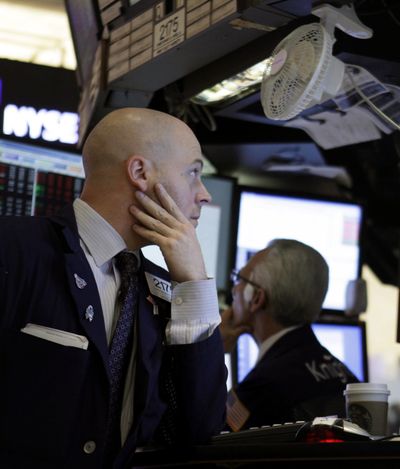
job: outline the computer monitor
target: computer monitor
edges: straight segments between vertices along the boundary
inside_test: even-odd
[[[299,240],[315,248],[325,259],[329,266],[329,288],[323,306],[324,312],[343,314],[346,308],[346,289],[349,282],[360,277],[361,269],[361,232],[363,211],[362,206],[354,202],[309,197],[263,191],[250,188],[241,188],[239,195],[238,230],[237,234],[235,268],[240,270],[254,253],[266,247],[269,241],[275,238],[287,238]]]
[[[82,156],[77,153],[59,150],[23,143],[0,139],[0,161],[6,164],[14,165],[22,167],[32,168],[37,171],[50,172],[75,177],[84,178],[84,172],[82,162]]]
[[[321,344],[325,346],[331,353],[348,366],[348,367],[357,377],[361,381],[368,381],[367,343],[366,342],[366,325],[364,322],[350,323],[341,323],[317,322],[312,325],[313,330]]]
[[[54,213],[60,208],[70,202],[80,194],[83,185],[84,175],[81,156],[73,153],[21,143],[13,142],[0,139],[0,215],[49,215]]]
[[[312,328],[320,343],[324,346],[337,358],[345,364],[356,375],[359,380],[363,382],[368,380],[367,346],[366,337],[366,326],[364,322],[329,322],[320,320],[312,324]],[[256,363],[258,355],[258,347],[253,339],[250,335],[246,334],[239,338],[236,353],[237,377],[237,382],[241,382],[253,367]]]

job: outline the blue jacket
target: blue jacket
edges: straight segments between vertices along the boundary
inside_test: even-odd
[[[234,390],[240,402],[250,414],[241,429],[257,426],[267,425],[305,420],[334,414],[345,418],[345,404],[343,393],[347,383],[358,382],[356,376],[324,347],[319,342],[310,325],[306,325],[289,332],[283,336],[270,348],[242,382],[238,384]],[[230,395],[228,402],[235,401],[236,397]]]
[[[72,206],[68,206],[58,217],[0,217],[0,468],[5,469],[101,469],[108,408],[109,384],[108,351],[100,299],[92,272],[80,245]],[[113,467],[122,468],[131,467],[136,447],[154,443],[157,428],[167,406],[162,397],[162,381],[160,377],[166,365],[165,357],[174,362],[174,378],[177,391],[178,409],[176,416],[177,438],[182,444],[202,443],[222,428],[225,418],[226,387],[223,349],[218,330],[209,338],[201,342],[187,345],[165,346],[164,332],[171,306],[158,298],[153,298],[159,305],[160,315],[153,315],[153,305],[146,299],[150,293],[144,275],[144,270],[168,280],[168,273],[142,257],[137,324],[138,336],[137,358],[134,394],[134,426]],[[28,322],[87,336],[89,343],[87,350],[57,344],[21,332]],[[92,322],[85,318],[85,313],[89,305],[94,313]],[[87,283],[84,288],[78,288],[75,273]],[[96,449],[90,453],[83,451],[87,442]]]

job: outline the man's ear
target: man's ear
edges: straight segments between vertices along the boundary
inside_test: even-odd
[[[126,163],[127,167],[127,172],[130,180],[136,189],[140,190],[144,193],[148,188],[149,181],[148,178],[148,167],[146,159],[139,155],[134,155],[128,158]]]
[[[249,307],[251,311],[256,311],[260,309],[264,308],[267,299],[266,294],[264,290],[260,288],[255,288],[255,290],[250,303]]]

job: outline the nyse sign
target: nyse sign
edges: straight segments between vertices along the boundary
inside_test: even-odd
[[[63,112],[56,110],[41,109],[37,110],[35,108],[27,106],[17,106],[13,104],[7,104],[4,109],[3,118],[3,133],[6,135],[12,135],[22,138],[29,138],[34,140],[41,139],[48,142],[58,142],[72,145],[78,143],[78,134],[79,118],[78,114],[70,112]]]

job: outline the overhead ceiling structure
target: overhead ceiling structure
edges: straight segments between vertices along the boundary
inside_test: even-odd
[[[191,125],[198,136],[206,156],[218,174],[236,177],[240,184],[360,200],[365,206],[364,259],[384,283],[398,284],[400,224],[400,174],[398,129],[382,124],[373,112],[351,106],[343,113],[334,101],[325,106],[317,104],[300,114],[300,127],[312,127],[313,138],[297,125],[296,119],[280,122],[266,118],[260,100],[260,85],[253,81],[254,75],[247,70],[270,56],[279,42],[299,26],[321,20],[312,12],[325,3],[336,8],[353,8],[361,23],[374,32],[371,39],[358,39],[337,28],[332,53],[345,64],[352,64],[355,80],[358,68],[363,66],[367,83],[369,74],[374,85],[390,84],[390,96],[394,96],[391,113],[397,119],[400,78],[400,49],[397,45],[400,28],[400,3],[396,0],[255,0],[179,0],[158,2],[149,0],[108,0],[90,1],[66,0],[78,63],[78,77],[82,91],[80,110],[82,139],[94,123],[110,110],[125,106],[145,106],[166,111],[179,117]],[[237,98],[214,104],[199,105],[195,97],[201,92],[233,77],[252,85]],[[340,121],[346,123],[341,129],[334,127]]]
[[[366,208],[364,258],[384,283],[398,283],[400,224],[400,183],[399,132],[393,128],[387,132],[363,125],[354,116],[349,119],[349,138],[362,131],[364,135],[359,143],[344,142],[339,131],[331,133],[332,146],[325,146],[290,121],[273,121],[265,116],[260,97],[260,83],[245,71],[269,57],[278,43],[299,26],[321,20],[311,12],[325,3],[334,7],[353,6],[361,22],[373,30],[372,38],[363,40],[350,36],[341,30],[336,30],[333,54],[344,63],[364,67],[379,83],[392,85],[393,94],[397,94],[400,83],[400,49],[397,45],[400,28],[400,2],[393,0],[188,0],[64,0],[44,0],[0,1],[0,55],[6,57],[5,45],[15,48],[15,59],[75,69],[67,17],[77,60],[77,79],[81,92],[81,140],[100,118],[113,109],[126,106],[144,106],[166,111],[185,120],[197,134],[210,165],[218,174],[236,177],[240,184],[353,199],[363,202]],[[219,103],[199,105],[194,97],[202,91],[234,76],[250,85],[236,98]],[[301,114],[302,124],[311,122],[317,113],[328,109],[316,105]],[[22,52],[14,45],[23,42],[28,45],[28,52]],[[23,11],[10,9],[32,7],[25,19]],[[391,115],[396,115],[398,105],[395,100]],[[323,119],[314,119],[313,128]],[[322,128],[316,132],[320,138]]]

